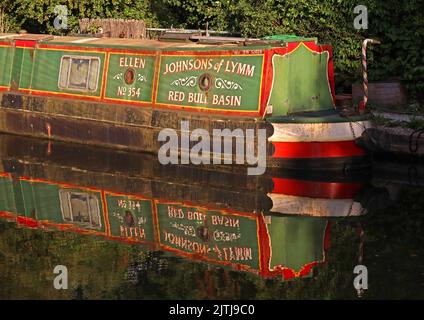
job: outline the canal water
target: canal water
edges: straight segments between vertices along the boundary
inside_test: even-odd
[[[390,299],[424,299],[424,166],[417,162],[384,158],[374,159],[371,170],[341,174],[296,172],[292,171],[268,172],[262,177],[248,177],[241,168],[223,167],[206,168],[182,166],[166,167],[159,164],[154,156],[36,140],[0,134],[0,299],[7,299]],[[360,276],[367,276],[368,289],[360,290],[354,287],[355,267],[359,265],[363,266]]]

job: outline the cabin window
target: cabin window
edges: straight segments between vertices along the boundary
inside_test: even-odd
[[[97,198],[87,193],[74,192],[66,190],[60,190],[59,193],[62,215],[64,221],[69,222],[75,223],[86,227],[99,229],[101,226],[100,211],[99,202]]]
[[[71,56],[62,56],[58,84],[59,88],[68,90],[87,91],[95,92],[97,89],[100,67],[100,59],[97,57]]]

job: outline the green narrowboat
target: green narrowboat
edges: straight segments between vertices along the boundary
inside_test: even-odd
[[[289,167],[323,169],[348,167],[352,165],[362,165],[367,157],[365,152],[357,143],[365,129],[372,125],[366,115],[343,116],[335,107],[333,62],[331,46],[318,44],[317,39],[289,36],[276,36],[265,39],[186,37],[186,41],[100,38],[81,36],[57,36],[22,34],[0,34],[0,131],[28,136],[90,144],[157,154],[161,146],[158,136],[162,129],[174,129],[180,136],[185,132],[180,123],[187,121],[190,129],[204,129],[212,136],[216,129],[267,129],[267,167]],[[188,152],[184,146],[180,146],[179,153]]]

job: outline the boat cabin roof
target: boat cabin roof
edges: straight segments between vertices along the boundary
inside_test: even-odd
[[[36,34],[0,33],[0,41],[27,40],[34,40],[39,42],[51,44],[78,45],[101,47],[126,47],[148,49],[163,49],[170,48],[174,49],[179,48],[183,49],[200,48],[217,49],[221,48],[244,47],[278,47],[283,45],[288,42],[299,41],[312,41],[316,42],[316,38],[307,38],[291,36],[270,37],[263,39],[257,39],[233,37],[223,37],[205,36],[180,33],[173,37],[172,35],[164,36],[158,40],[99,37],[92,35],[66,36],[60,36]]]

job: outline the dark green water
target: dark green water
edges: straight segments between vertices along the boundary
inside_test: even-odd
[[[159,247],[152,248],[142,244],[131,244],[93,235],[44,227],[33,227],[16,222],[28,203],[25,198],[16,209],[15,216],[0,218],[0,299],[317,299],[358,299],[353,283],[355,265],[362,264],[368,268],[368,287],[362,299],[424,299],[424,188],[419,186],[423,181],[423,166],[401,162],[376,161],[372,171],[360,178],[332,178],[324,175],[326,182],[361,184],[351,197],[363,207],[362,216],[320,217],[319,206],[312,208],[302,207],[303,216],[291,216],[283,221],[282,227],[289,220],[295,230],[281,227],[281,233],[274,237],[286,243],[273,243],[274,254],[281,253],[288,262],[297,254],[302,255],[302,250],[322,250],[325,262],[317,264],[306,276],[284,280],[282,274],[271,277],[248,271],[240,271],[214,263],[207,263],[195,256],[188,257]],[[226,173],[218,173],[213,170],[188,176],[186,172],[162,173],[151,169],[153,163],[119,165],[123,157],[94,151],[84,152],[79,148],[37,142],[18,138],[0,137],[2,172],[11,173],[15,184],[21,177],[44,179],[48,181],[63,181],[82,186],[108,189],[124,193],[143,193],[144,189],[137,183],[149,184],[150,196],[163,198],[166,193],[171,201],[194,202],[211,207],[231,206],[241,212],[249,211],[249,206],[256,211],[269,205],[266,196],[270,194],[266,180],[255,185],[239,176],[240,198],[230,194],[238,184],[234,181],[226,188],[233,176],[229,179]],[[293,179],[312,186],[308,191],[298,190],[303,199],[295,198],[302,203],[320,193],[322,198],[325,187],[318,178],[307,177]],[[67,266],[69,274],[69,289],[57,291],[52,284],[55,276],[52,270],[58,265]],[[304,227],[295,225],[302,219],[312,219],[319,224],[330,225],[330,232],[309,235]],[[251,194],[260,199],[250,204],[243,200]],[[1,189],[0,201],[8,200],[7,189]],[[327,234],[329,246],[321,249],[321,241]],[[331,192],[327,196],[335,203],[341,196],[330,196]],[[284,217],[287,212],[274,212],[273,216]],[[49,204],[37,203],[37,215],[42,207]],[[342,212],[331,208],[332,215]],[[312,214],[316,217],[303,217]]]

